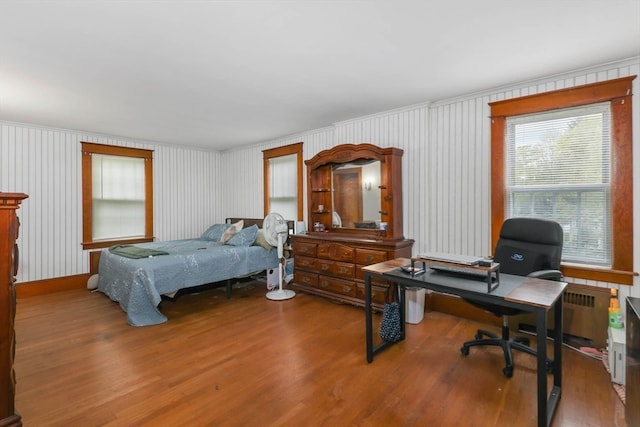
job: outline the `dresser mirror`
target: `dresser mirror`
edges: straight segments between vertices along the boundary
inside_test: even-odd
[[[380,170],[381,164],[379,160],[366,159],[362,161],[337,164],[332,166],[332,187],[333,191],[332,206],[332,228],[379,229],[381,221],[381,209]]]
[[[401,166],[402,150],[394,147],[382,148],[366,143],[361,144],[343,144],[320,152],[310,159],[305,161],[307,168],[308,215],[309,229],[311,233],[321,233],[346,234],[355,237],[382,239],[403,239],[402,220],[402,195]]]

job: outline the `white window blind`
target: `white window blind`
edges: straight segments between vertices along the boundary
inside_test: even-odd
[[[97,154],[93,153],[92,158],[92,228],[94,241],[123,238],[141,237],[145,236],[145,160],[140,158]]]
[[[270,183],[270,200],[269,204],[271,212],[278,212],[286,219],[297,219],[297,154],[292,154],[283,156],[271,158],[269,161]]]
[[[565,109],[536,114],[508,118],[506,129],[506,217],[527,216],[553,219],[562,225],[564,232],[563,261],[584,264],[607,266],[611,265],[610,140],[610,103],[600,103],[578,108]]]

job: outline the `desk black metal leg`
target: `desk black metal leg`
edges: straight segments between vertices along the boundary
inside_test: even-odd
[[[400,340],[404,340],[406,335],[406,288],[405,286],[400,284],[396,284],[399,288],[399,297],[398,299],[400,315],[400,327],[401,331]]]
[[[562,300],[556,302],[553,308],[554,316],[554,327],[555,325],[553,353],[554,354],[553,369],[553,376],[554,380],[552,389],[547,398],[547,350],[546,343],[547,333],[546,310],[536,310],[536,317],[537,353],[537,388],[538,410],[538,426],[543,427],[550,426],[557,405],[560,397],[561,388],[562,364]]]
[[[375,354],[394,344],[394,342],[388,341],[383,341],[375,346],[373,337],[372,300],[371,277],[368,273],[365,273],[364,283],[365,281],[365,318],[366,352],[367,362],[371,363]],[[400,286],[398,301],[401,305],[400,310],[401,323],[400,327],[401,331],[401,340],[405,339],[405,315],[404,311],[405,291],[404,286],[391,284],[390,286]]]
[[[562,385],[562,364],[563,330],[563,308],[562,295],[554,306],[554,326],[555,324],[554,336],[554,386],[558,388],[558,395]]]
[[[372,308],[371,304],[372,300],[371,291],[371,276],[365,273],[365,279],[364,277],[365,286],[364,284],[365,292],[365,316],[366,352],[367,362],[370,363],[373,361],[373,346],[372,323]]]
[[[539,309],[536,313],[537,362],[537,395],[538,417],[538,427],[548,427],[547,416],[547,382],[546,363],[547,359],[546,340],[547,331],[546,312],[547,311]]]
[[[562,370],[562,352],[563,340],[562,325],[563,309],[562,294],[559,299],[554,305],[553,309],[554,317],[554,353],[553,376],[553,385],[549,397],[547,405],[547,419],[546,417],[547,426],[551,424],[552,418],[558,403],[561,396]]]

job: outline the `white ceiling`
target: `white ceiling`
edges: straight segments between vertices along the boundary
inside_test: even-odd
[[[434,101],[640,55],[640,0],[488,0],[358,1],[262,0],[244,1],[134,0],[124,1],[0,0],[0,119],[94,132],[145,140],[223,150],[327,126],[335,122],[423,102]]]

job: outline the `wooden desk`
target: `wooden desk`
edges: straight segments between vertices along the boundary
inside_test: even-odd
[[[561,394],[562,364],[562,295],[567,284],[563,282],[550,281],[505,274],[501,274],[499,287],[489,293],[485,282],[446,275],[428,270],[423,274],[414,277],[398,269],[402,266],[411,264],[411,259],[399,258],[364,267],[365,291],[366,358],[368,363],[373,362],[373,356],[393,344],[385,341],[374,347],[373,342],[371,294],[371,277],[379,277],[395,283],[400,287],[399,297],[401,320],[401,340],[405,339],[405,287],[419,287],[443,293],[460,296],[535,313],[536,319],[536,331],[543,331],[536,336],[537,349],[542,350],[537,352],[537,390],[538,426],[549,426]],[[547,398],[547,357],[546,350],[547,312],[552,309],[554,318],[553,375],[553,386]]]

